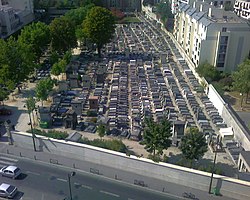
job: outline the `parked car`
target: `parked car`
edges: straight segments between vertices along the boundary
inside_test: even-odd
[[[17,166],[5,166],[1,168],[0,171],[0,175],[1,173],[3,177],[4,176],[9,177],[14,179],[18,177],[21,173],[20,167],[19,169]]]
[[[15,186],[4,183],[3,182],[0,186],[0,197],[8,198],[12,198],[16,195],[17,191],[17,188]]]

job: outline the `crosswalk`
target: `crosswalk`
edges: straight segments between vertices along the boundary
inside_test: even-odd
[[[8,158],[10,157],[0,155],[0,168],[2,168],[4,166],[13,165],[17,165],[15,164],[19,161],[18,160],[13,158]]]

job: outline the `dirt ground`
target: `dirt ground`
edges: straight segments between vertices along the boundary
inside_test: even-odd
[[[226,101],[226,102],[232,106],[235,111],[245,111],[250,112],[250,97],[249,95],[248,100],[245,94],[243,97],[242,108],[241,105],[241,97],[240,93],[236,92],[225,92],[225,95],[224,93],[223,97]]]

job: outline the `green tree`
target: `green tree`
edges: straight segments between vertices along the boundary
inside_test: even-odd
[[[246,96],[246,100],[247,100],[250,90],[250,59],[246,59],[245,61],[238,66],[237,71],[236,71],[232,74],[233,84],[233,88],[236,92],[237,91],[242,94],[241,97],[241,107],[242,107],[244,95],[244,94],[248,95]]]
[[[88,14],[85,20],[84,21],[84,26],[83,30],[87,38],[88,38],[94,43],[97,45],[98,53],[99,57],[101,57],[101,48],[112,39],[113,35],[115,31],[115,21],[114,17],[110,11],[104,8],[96,6],[91,9]]]
[[[46,24],[41,22],[36,22],[38,23],[33,23],[30,25],[26,26],[22,29],[21,33],[18,38],[18,42],[26,44],[27,46],[30,45],[31,49],[35,56],[37,63],[44,52],[44,51],[47,47],[47,46],[50,42],[50,32],[49,28]]]
[[[41,100],[42,104],[43,107],[43,101],[46,101],[49,95],[49,94],[52,90],[54,85],[54,81],[52,79],[48,78],[44,79],[41,79],[37,84],[35,89],[36,93],[36,96],[38,100]]]
[[[217,81],[220,79],[220,73],[215,67],[211,65],[207,62],[200,64],[196,69],[197,72],[200,76],[205,78],[208,82]]]
[[[56,51],[52,51],[50,55],[49,60],[50,64],[52,65],[59,61],[60,56]]]
[[[167,1],[159,3],[156,6],[156,10],[159,15],[161,16],[161,19],[165,24],[168,18],[172,18],[174,17],[171,11],[171,7],[169,2]]]
[[[144,123],[145,125],[144,131],[143,134],[143,139],[141,143],[142,144],[146,146],[144,147],[149,153],[153,153],[153,157],[155,157],[156,153],[156,151],[158,155],[162,155],[164,149],[167,149],[171,144],[171,140],[169,139],[171,136],[171,123],[167,120],[165,119],[158,123],[154,122],[152,118],[146,118]]]
[[[193,166],[193,162],[195,159],[197,160],[201,158],[205,153],[208,149],[205,137],[206,136],[202,133],[196,128],[190,128],[187,134],[183,136],[183,137],[181,140],[180,149],[182,152],[185,158],[190,161],[191,166]]]
[[[26,106],[29,114],[32,114],[33,122],[35,122],[34,112],[33,112],[36,108],[36,101],[33,96],[31,96],[27,98],[26,101]]]
[[[12,37],[11,37],[6,41],[0,40],[0,84],[2,84],[6,86],[6,88],[13,89],[14,86],[22,82],[29,77],[30,73],[33,72],[36,66],[34,63],[34,55],[29,45],[28,45],[24,43],[19,43]],[[20,87],[19,90],[20,92]]]
[[[94,7],[94,4],[89,4],[83,7],[80,7],[76,9],[73,9],[69,11],[65,14],[65,17],[70,19],[73,22],[76,27],[80,25],[82,25],[83,22],[87,15],[87,14],[92,7]]]
[[[106,126],[102,123],[100,123],[97,128],[98,135],[99,135],[101,139],[105,136],[106,130]]]
[[[51,41],[51,45],[53,50],[59,52],[59,53],[63,53],[69,50],[77,45],[77,43],[75,31],[75,24],[68,18],[64,16],[63,17],[57,18],[53,20],[50,24]]]
[[[55,75],[56,76],[60,75],[61,73],[65,73],[67,64],[65,60],[64,59],[60,59],[59,62],[58,62],[54,64],[53,65],[51,70],[51,74]]]
[[[0,87],[0,102],[2,102],[7,99],[8,99],[8,96],[9,92],[5,89],[2,87]]]

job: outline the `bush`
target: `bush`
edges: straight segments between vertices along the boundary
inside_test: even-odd
[[[107,149],[120,152],[125,153],[127,152],[127,148],[125,144],[120,140],[107,140],[97,139],[91,140],[93,141],[86,139],[88,138],[84,138],[80,140],[80,143],[86,144],[98,147]]]
[[[37,135],[40,135],[53,138],[54,139],[63,139],[67,138],[68,135],[67,132],[63,132],[54,130],[50,130],[47,132],[43,130],[37,129],[33,129],[33,133]],[[30,130],[26,131],[29,133],[32,133],[32,131]]]
[[[149,154],[148,157],[148,159],[150,159],[154,161],[154,162],[158,162],[157,163],[161,161],[160,155],[156,154],[156,155]]]
[[[97,112],[88,110],[87,112],[87,116],[92,117],[97,117]]]

